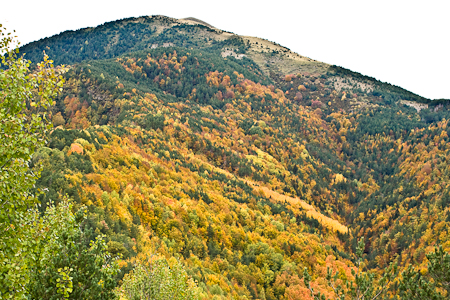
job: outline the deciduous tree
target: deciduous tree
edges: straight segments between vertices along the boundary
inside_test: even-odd
[[[160,258],[152,261],[147,265],[138,263],[130,274],[125,275],[122,286],[117,290],[117,294],[128,300],[150,299],[159,300],[171,299],[178,300],[191,300],[200,299],[200,290],[195,283],[187,274],[180,262],[173,258],[169,261]]]
[[[35,169],[30,168],[31,157],[35,151],[46,143],[45,134],[51,127],[51,121],[48,117],[47,110],[54,103],[53,99],[62,90],[63,80],[61,74],[54,68],[50,59],[44,54],[44,61],[36,65],[34,70],[30,71],[30,62],[17,55],[18,50],[14,48],[15,37],[0,25],[1,38],[0,43],[1,64],[0,69],[0,216],[0,298],[19,298],[25,293],[25,287],[29,280],[29,267],[33,259],[32,254],[36,244],[29,234],[36,220],[28,215],[29,208],[34,206],[37,197],[30,190],[34,185],[40,173],[39,165]]]

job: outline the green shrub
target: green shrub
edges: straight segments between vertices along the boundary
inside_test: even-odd
[[[168,261],[165,259],[159,259],[152,261],[149,265],[145,265],[138,263],[133,271],[124,277],[122,286],[115,291],[117,295],[128,300],[139,300],[143,299],[162,300],[168,299],[179,300],[191,300],[200,299],[200,290],[192,279],[188,277],[187,273],[181,263],[174,258]]]

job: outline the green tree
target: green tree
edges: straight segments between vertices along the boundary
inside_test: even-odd
[[[45,134],[52,126],[47,112],[57,94],[61,91],[63,83],[62,74],[52,66],[52,62],[44,54],[44,61],[40,63],[31,71],[30,62],[17,55],[18,49],[13,47],[16,38],[0,24],[0,31],[1,35],[0,46],[1,63],[0,68],[0,214],[0,299],[21,298],[25,292],[25,287],[29,281],[29,267],[34,260],[32,255],[37,245],[31,234],[38,220],[34,214],[29,214],[29,209],[36,204],[36,197],[30,190],[34,185],[40,173],[40,167],[30,169],[31,157],[35,151],[46,143]]]
[[[107,246],[103,236],[97,236],[94,241],[90,237],[89,233],[84,231],[82,224],[86,217],[86,208],[82,207],[76,214],[72,214],[72,207],[69,202],[63,200],[58,206],[50,205],[42,218],[35,235],[39,240],[39,246],[35,256],[37,261],[31,268],[32,277],[27,287],[28,299],[61,299],[62,295],[66,299],[116,299],[113,289],[118,285],[114,277],[119,269],[116,258],[111,257],[107,250]]]
[[[427,256],[428,262],[429,260],[428,267],[428,274],[434,281],[438,287],[444,289],[447,294],[447,298],[450,294],[450,254],[444,250],[442,246],[438,246],[440,247],[435,248],[434,252],[430,252]]]
[[[402,272],[402,278],[400,282],[398,292],[399,290],[400,299],[411,299],[434,300],[442,300],[447,299],[436,291],[436,287],[434,283],[429,281],[426,276],[422,275],[418,270],[411,265],[409,265],[407,269]]]
[[[426,256],[428,260],[427,274],[423,274],[417,269],[410,265],[404,272],[403,270],[399,286],[399,293],[402,299],[421,299],[428,300],[426,299],[434,300],[447,299],[450,294],[450,255],[440,246],[435,248],[434,252],[430,252]],[[441,292],[446,293],[443,296]]]
[[[170,299],[177,300],[191,300],[200,299],[200,290],[192,279],[189,278],[181,263],[174,258],[169,261],[162,259],[157,259],[151,262],[148,266],[138,263],[132,272],[124,276],[122,287],[116,291],[118,295],[128,300],[141,300],[145,299],[160,300]]]
[[[352,268],[352,274],[355,278],[354,281],[345,280],[344,285],[338,284],[339,274],[338,270],[333,276],[333,271],[328,268],[326,277],[328,284],[333,290],[335,295],[335,299],[346,300],[346,299],[359,300],[367,299],[372,300],[382,297],[395,277],[397,272],[397,265],[393,263],[388,267],[382,277],[377,282],[375,279],[375,274],[370,272],[363,271],[363,263],[364,238],[361,238],[358,243],[356,251],[356,271]],[[304,280],[305,284],[309,289],[314,299],[320,300],[324,300],[327,298],[322,293],[314,291],[310,284],[311,282],[311,277],[305,267],[304,272]]]

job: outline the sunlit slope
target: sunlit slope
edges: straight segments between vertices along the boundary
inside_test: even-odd
[[[338,221],[324,215],[319,212],[311,205],[300,199],[296,197],[290,197],[275,191],[250,180],[245,179],[242,181],[247,184],[257,193],[264,196],[269,199],[274,203],[289,203],[291,208],[295,208],[294,210],[299,213],[304,213],[308,217],[317,220],[321,225],[330,229],[334,231],[338,231],[343,234],[348,232],[347,226],[343,225]],[[207,162],[204,162],[199,159],[194,160],[200,163],[200,162],[204,164],[209,166],[214,172],[218,172],[225,175],[229,178],[238,178],[229,172],[213,166]],[[190,159],[195,159],[192,155]]]

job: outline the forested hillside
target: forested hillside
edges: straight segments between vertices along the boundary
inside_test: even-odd
[[[426,274],[427,254],[439,245],[449,252],[450,192],[449,106],[447,101],[426,99],[405,90],[339,67],[331,66],[300,56],[277,44],[238,36],[194,21],[155,16],[109,22],[99,27],[67,32],[26,45],[19,50],[33,62],[41,61],[43,49],[56,63],[66,65],[64,87],[50,111],[54,128],[48,135],[49,143],[34,155],[32,163],[45,166],[34,189],[46,190],[39,197],[42,213],[51,201],[58,203],[67,195],[74,203],[74,210],[84,205],[87,209],[84,227],[93,238],[105,234],[108,252],[120,258],[121,272],[114,278],[119,284],[136,262],[156,253],[168,259],[176,258],[185,266],[187,274],[197,282],[204,299],[312,299],[310,287],[331,297],[333,292],[326,279],[327,267],[339,272],[339,281],[355,279],[357,241],[364,237],[363,253],[364,267],[378,279],[390,263],[397,263],[401,272],[412,264]],[[388,286],[387,298],[398,294],[399,277]],[[311,287],[304,280],[304,268],[311,274]],[[444,298],[448,293],[437,288]]]

